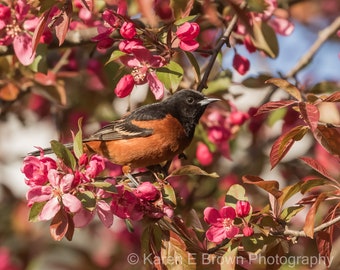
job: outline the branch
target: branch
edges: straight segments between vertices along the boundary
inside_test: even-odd
[[[316,233],[325,229],[337,223],[338,222],[340,222],[340,216],[339,216],[335,218],[314,228],[314,233]],[[286,230],[283,231],[283,235],[289,236],[300,237],[307,237],[307,236],[304,231],[298,231],[286,229]]]
[[[286,78],[294,78],[298,72],[304,68],[312,59],[316,53],[323,44],[324,42],[328,40],[329,37],[335,33],[340,26],[340,16],[334,20],[332,24],[320,31],[317,39],[307,52],[301,58],[294,68],[293,68],[287,73]]]
[[[203,88],[207,88],[207,84],[208,78],[215,62],[218,54],[224,44],[226,43],[228,47],[230,47],[229,40],[231,34],[238,20],[238,16],[239,15],[235,14],[229,24],[225,32],[216,45],[216,46],[213,51],[212,55],[210,59],[203,77],[200,83],[197,88],[197,91],[202,92]]]

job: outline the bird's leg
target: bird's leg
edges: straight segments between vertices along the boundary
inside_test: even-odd
[[[140,184],[137,179],[134,178],[131,173],[131,167],[127,165],[128,166],[124,166],[123,165],[122,170],[124,174],[130,181],[135,187],[138,187]]]

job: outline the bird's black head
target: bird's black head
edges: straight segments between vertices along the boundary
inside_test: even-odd
[[[172,115],[178,119],[184,127],[188,137],[192,137],[194,133],[195,128],[200,118],[209,104],[219,100],[215,98],[209,98],[205,96],[201,93],[194,90],[187,89],[181,90],[162,102],[165,105]]]

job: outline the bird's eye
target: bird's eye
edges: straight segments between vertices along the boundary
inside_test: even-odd
[[[192,97],[188,97],[187,100],[188,105],[189,104],[193,104],[194,102],[194,98]]]

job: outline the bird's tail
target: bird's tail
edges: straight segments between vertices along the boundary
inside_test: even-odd
[[[38,148],[38,150],[34,151],[28,153],[29,156],[40,156],[41,153],[46,154],[52,154],[53,152],[52,148],[50,147],[46,148]],[[69,149],[72,149],[73,147],[73,143],[67,143],[63,145],[65,146],[65,147]]]

